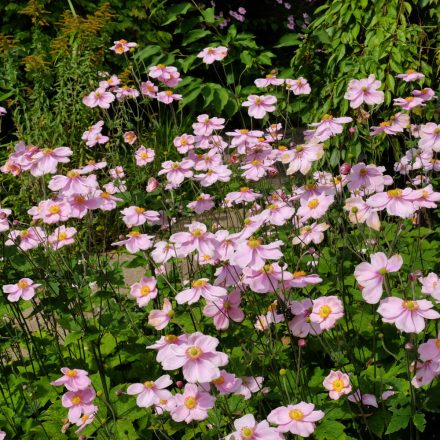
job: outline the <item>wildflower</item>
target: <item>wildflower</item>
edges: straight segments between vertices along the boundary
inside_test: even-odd
[[[142,277],[140,282],[134,284],[130,286],[130,293],[136,300],[139,307],[146,307],[151,300],[157,297],[158,291],[156,287],[156,279],[153,277]]]
[[[417,209],[413,202],[410,194],[414,191],[410,188],[401,189],[397,188],[384,192],[380,192],[368,198],[366,202],[368,206],[381,210],[385,209],[389,215],[394,215],[403,218],[408,218],[412,216]]]
[[[159,171],[158,175],[166,174],[167,180],[169,183],[177,187],[183,182],[185,178],[192,177],[193,173],[194,172],[190,169],[195,165],[193,161],[188,159],[185,159],[179,162],[166,161],[162,163],[162,170]]]
[[[242,381],[233,374],[229,373],[224,370],[220,370],[220,376],[211,382],[216,388],[220,395],[225,395],[235,393],[241,387]]]
[[[309,335],[319,335],[323,331],[318,323],[315,323],[310,320],[310,315],[313,309],[313,303],[311,299],[307,298],[301,301],[294,301],[289,305],[291,312],[294,316],[289,322],[288,326],[293,335],[297,337],[303,338]]]
[[[264,245],[262,240],[258,238],[251,238],[245,241],[244,245],[240,246],[236,251],[231,260],[231,263],[242,268],[248,267],[254,270],[259,270],[264,267],[266,259],[275,260],[284,257],[279,247],[284,243],[280,240]]]
[[[91,385],[91,381],[88,376],[88,372],[84,370],[80,369],[71,369],[64,367],[60,369],[63,374],[62,377],[50,383],[55,386],[60,386],[64,385],[68,391],[76,391],[83,390],[87,388]]]
[[[308,274],[303,271],[296,271],[292,273],[290,278],[286,278],[285,284],[287,288],[303,288],[309,285],[315,285],[321,283],[322,279],[318,275],[314,274]]]
[[[90,387],[82,390],[72,391],[66,392],[62,397],[62,406],[69,409],[68,416],[70,423],[76,423],[80,418],[83,413],[87,414],[95,411],[95,407],[92,403],[96,396],[96,391]]]
[[[9,226],[8,217],[13,212],[9,209],[3,208],[5,209],[0,208],[0,233],[9,230]]]
[[[318,219],[322,217],[327,211],[329,207],[334,201],[334,196],[322,194],[315,197],[308,199],[301,199],[301,205],[296,214],[296,215],[300,217],[303,222],[311,218]]]
[[[198,421],[206,419],[208,416],[208,410],[214,407],[215,397],[206,392],[201,388],[194,384],[187,383],[185,386],[183,394],[176,394],[173,398],[173,407],[170,412],[172,419],[177,422],[186,421],[184,422],[189,423],[194,420]]]
[[[176,137],[173,141],[174,146],[176,147],[179,153],[184,154],[189,153],[187,152],[193,149],[194,149],[195,137],[192,135],[183,134],[183,135]]]
[[[106,89],[110,87],[114,87],[119,85],[121,81],[120,80],[117,75],[111,75],[109,78],[99,82],[99,87],[102,88]]]
[[[158,264],[162,264],[174,257],[179,259],[182,255],[179,250],[180,246],[179,244],[165,241],[160,241],[155,244],[155,248],[150,254],[154,261]]]
[[[358,197],[353,197],[346,200],[344,208],[349,212],[349,219],[351,223],[355,224],[362,223],[366,223],[368,227],[369,227],[379,232],[381,223],[376,209],[371,208],[362,198]]]
[[[414,96],[421,99],[425,102],[432,100],[435,96],[435,91],[430,88],[424,88],[420,90],[414,90],[411,92],[413,96]]]
[[[261,194],[254,192],[251,188],[247,187],[241,187],[238,191],[229,193],[226,195],[226,199],[227,199],[232,203],[238,204],[241,203],[249,203],[253,202],[262,196],[261,195]]]
[[[186,289],[180,292],[176,296],[176,300],[178,304],[186,304],[184,303],[192,304],[198,301],[202,297],[208,300],[214,301],[227,295],[227,291],[223,288],[218,286],[214,286],[208,283],[209,279],[205,278],[201,278],[192,282],[192,286],[190,289]]]
[[[321,330],[328,330],[332,328],[336,325],[337,320],[341,319],[344,315],[344,310],[342,302],[335,296],[329,296],[327,297],[321,297],[313,301],[313,307],[312,312],[310,315],[310,321],[314,323],[320,324]]]
[[[109,137],[101,134],[101,131],[104,124],[104,121],[101,120],[84,132],[82,136],[82,140],[88,145],[86,146],[93,147],[97,144],[104,144],[109,141]]]
[[[189,208],[198,214],[211,210],[215,205],[212,196],[208,194],[200,194],[195,201],[189,203],[187,206]]]
[[[286,88],[289,92],[292,91],[295,95],[310,94],[311,92],[311,88],[308,82],[305,78],[301,77],[297,78],[299,79],[286,79],[285,82]]]
[[[215,350],[219,343],[218,339],[198,332],[192,334],[188,335],[186,342],[180,345],[173,346],[167,356],[161,360],[162,366],[164,370],[174,370],[182,367],[183,375],[186,380],[191,383],[198,383],[210,382],[220,376],[220,371],[218,367],[225,366],[228,362],[228,356],[221,352]]]
[[[101,108],[106,109],[110,108],[110,104],[115,100],[115,96],[113,93],[106,91],[106,89],[100,87],[85,97],[82,100],[85,105],[92,108],[97,107],[97,106]]]
[[[223,59],[227,56],[228,50],[227,48],[223,46],[218,46],[220,47],[209,47],[205,48],[200,52],[197,55],[198,58],[202,58],[202,61],[206,64],[211,64],[216,61],[219,61]]]
[[[377,310],[382,317],[383,322],[390,323],[394,323],[399,330],[408,333],[421,333],[425,327],[425,319],[436,319],[440,318],[440,314],[432,309],[433,305],[429,300],[405,300],[395,297],[389,297],[382,300]]]
[[[316,423],[324,417],[324,412],[318,410],[314,410],[315,406],[310,403],[301,402],[297,404],[278,407],[270,412],[267,418],[269,422],[277,425],[277,431],[281,433],[285,433],[289,432],[302,437],[308,437],[315,431]]]
[[[437,203],[440,199],[440,192],[434,192],[432,185],[427,185],[426,187],[413,191],[408,198],[412,199],[414,204],[418,208],[427,208],[434,209],[437,207]]]
[[[161,102],[165,104],[170,104],[174,101],[177,101],[182,99],[182,95],[174,93],[172,90],[165,90],[167,91],[158,92],[156,96],[157,101]]]
[[[143,383],[135,383],[130,385],[127,389],[127,394],[132,395],[137,395],[136,402],[137,406],[141,408],[148,408],[159,403],[163,400],[169,400],[172,396],[171,392],[165,388],[169,387],[172,383],[172,381],[169,375],[164,375],[153,381],[149,380]]]
[[[45,241],[46,235],[45,231],[39,227],[33,227],[20,231],[16,230],[10,231],[8,239],[5,243],[6,246],[16,245],[19,249],[24,251],[32,249],[37,247]]]
[[[157,211],[146,210],[145,208],[135,206],[131,206],[126,208],[121,211],[123,218],[124,223],[129,227],[143,225],[146,221],[150,224],[158,224],[160,216]]]
[[[197,122],[192,124],[192,127],[196,136],[208,136],[212,134],[216,130],[220,130],[224,128],[225,119],[223,118],[214,117],[210,118],[207,114],[202,114],[197,117]]]
[[[66,196],[70,196],[74,194],[86,195],[98,188],[97,177],[93,174],[86,177],[80,176],[83,172],[79,170],[72,170],[67,172],[66,176],[62,175],[54,175],[49,182],[48,186],[53,191],[58,191],[60,195]]]
[[[395,255],[388,259],[384,253],[380,252],[371,255],[371,263],[365,262],[358,265],[355,270],[354,275],[357,281],[362,287],[362,295],[366,302],[370,304],[375,304],[379,302],[383,292],[383,283],[386,274],[396,272],[400,269],[403,263],[403,258],[399,255]]]
[[[324,239],[324,232],[331,226],[326,223],[317,223],[315,222],[311,224],[301,227],[299,231],[299,235],[297,235],[293,238],[292,242],[294,245],[299,244],[305,246],[311,243],[317,244],[321,243]]]
[[[173,87],[177,85],[181,80],[180,75],[176,67],[172,66],[166,66],[162,64],[157,65],[149,67],[149,76],[158,80],[162,82],[169,87]]]
[[[186,256],[193,251],[196,250],[203,255],[215,255],[216,248],[219,244],[215,239],[214,234],[207,232],[207,227],[202,223],[194,222],[189,225],[184,225],[188,228],[188,232],[179,232],[171,235],[170,240],[173,242],[178,243],[180,251],[183,256]]]
[[[133,145],[137,139],[137,135],[132,131],[128,131],[123,134],[123,137],[124,141],[130,145]]]
[[[419,148],[426,150],[431,150],[435,152],[440,152],[440,124],[436,124],[430,121],[429,123],[422,125],[420,129],[420,135]]]
[[[396,78],[402,79],[406,82],[407,82],[417,81],[422,79],[426,76],[421,73],[418,72],[413,69],[408,69],[404,74],[400,74],[396,75]]]
[[[342,133],[343,129],[343,125],[342,125],[353,121],[351,117],[342,117],[336,118],[331,115],[325,114],[322,118],[320,122],[316,123],[308,124],[314,128],[313,138],[320,142],[323,142],[331,137],[336,135]]]
[[[357,389],[352,395],[348,396],[348,400],[355,403],[362,403],[362,405],[367,406],[371,406],[377,408],[378,408],[378,404],[375,395],[371,394],[361,394],[360,389]]]
[[[148,324],[152,326],[157,330],[161,330],[165,328],[174,314],[171,303],[166,297],[163,301],[163,305],[162,310],[151,310],[148,316]]]
[[[69,157],[74,153],[70,148],[66,147],[59,147],[54,149],[49,148],[45,148],[35,153],[32,158],[36,163],[31,170],[31,174],[35,176],[39,176],[47,174],[55,174],[57,170],[58,163],[67,163],[70,161]]]
[[[435,273],[431,272],[426,277],[422,277],[418,279],[422,285],[421,293],[428,294],[430,295],[438,301],[440,301],[440,279]]]
[[[146,188],[146,192],[150,193],[155,191],[158,187],[159,186],[159,182],[154,177],[150,177],[147,184]]]
[[[392,183],[392,179],[389,179],[389,176],[384,176],[385,167],[377,166],[372,164],[366,165],[362,162],[353,166],[350,173],[347,177],[347,185],[349,190],[353,192],[358,189],[377,191],[383,191],[384,185]]]
[[[226,436],[224,440],[258,440],[262,439],[269,440],[282,440],[284,437],[277,432],[277,429],[270,427],[267,421],[257,422],[252,414],[248,414],[234,421],[234,427],[236,431]]]
[[[269,74],[264,78],[260,78],[255,80],[254,82],[257,87],[261,88],[265,88],[271,85],[278,86],[284,83],[284,79],[279,79],[273,74]]]
[[[109,49],[112,50],[117,54],[120,55],[124,53],[129,51],[132,47],[133,48],[137,47],[137,43],[131,42],[127,42],[126,40],[122,39],[121,40],[115,41],[114,42],[114,46],[113,46]]]
[[[141,82],[141,87],[140,89],[142,94],[149,97],[153,99],[157,97],[158,88],[152,81]]]
[[[32,299],[35,295],[35,289],[41,286],[41,284],[34,284],[33,280],[29,278],[22,278],[15,284],[4,285],[2,288],[3,292],[8,294],[7,299],[11,302],[16,302],[20,299],[28,300]]]
[[[77,231],[74,227],[65,227],[64,225],[55,229],[52,234],[48,236],[48,242],[49,246],[55,250],[57,250],[67,245],[74,243],[74,239],[73,238]]]
[[[146,165],[154,161],[155,154],[154,150],[145,147],[141,145],[141,147],[137,149],[135,153],[136,165],[141,167]]]
[[[265,264],[262,269],[256,270],[246,267],[243,270],[244,277],[243,278],[243,283],[249,285],[252,291],[260,293],[268,293],[276,291],[283,285],[283,282],[286,282],[292,279],[292,274],[286,270],[283,270],[278,263]]]
[[[202,187],[208,187],[212,185],[218,181],[225,182],[230,181],[230,177],[232,174],[231,170],[226,166],[224,165],[220,165],[213,168],[208,169],[205,174],[199,174],[194,176],[194,180],[199,181]]]
[[[296,145],[292,150],[288,150],[279,156],[282,163],[288,163],[289,166],[286,172],[289,175],[293,174],[299,171],[305,176],[310,170],[313,162],[321,159],[324,153],[323,144],[310,142],[305,144]]]
[[[399,106],[403,109],[409,111],[416,107],[420,106],[424,106],[424,100],[418,97],[412,96],[408,96],[410,97],[402,98],[398,97],[400,98],[393,99],[393,105],[395,106]]]
[[[338,400],[343,394],[348,394],[352,391],[352,387],[350,383],[350,380],[348,375],[339,371],[330,371],[330,373],[324,380],[323,385],[329,392],[329,397],[334,400]]]
[[[430,361],[440,362],[440,334],[438,334],[436,339],[430,339],[426,342],[419,345],[418,350],[419,355],[421,360],[425,362]]]
[[[376,80],[374,73],[367,78],[361,79],[360,80],[352,79],[348,84],[348,88],[344,98],[350,100],[350,107],[355,109],[359,107],[364,102],[369,105],[381,104],[384,100],[384,92],[376,90],[381,86],[381,82],[378,80]]]
[[[99,407],[92,405],[93,406],[86,411],[75,423],[79,428],[74,432],[77,434],[81,432],[85,427],[93,422]]]
[[[256,119],[263,119],[267,112],[273,112],[276,108],[274,104],[276,104],[278,99],[274,96],[270,95],[259,96],[255,95],[250,95],[245,102],[242,103],[242,106],[249,107],[248,112],[249,116],[253,117]]]
[[[3,107],[0,107],[0,117],[5,116],[7,114],[7,110]]]
[[[417,361],[410,366],[413,371],[415,370],[415,374],[411,381],[412,386],[415,388],[419,388],[432,382],[432,380],[440,374],[440,363],[435,361],[431,361],[421,362]]]

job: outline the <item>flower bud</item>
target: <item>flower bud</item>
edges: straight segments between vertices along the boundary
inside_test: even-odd
[[[307,343],[307,341],[305,339],[301,338],[299,339],[298,339],[297,343],[299,347],[305,347]]]
[[[285,376],[287,374],[287,370],[283,368],[279,370],[279,375],[281,376]]]
[[[351,165],[348,163],[344,163],[340,166],[339,171],[341,175],[347,175],[349,174],[351,169]]]
[[[177,381],[176,382],[176,387],[179,388],[183,388],[184,384],[183,381],[179,381],[181,380]]]
[[[158,188],[159,184],[159,183],[154,177],[150,177],[147,184],[146,191],[146,192],[150,193],[153,192]]]
[[[411,282],[415,282],[422,276],[422,272],[420,270],[416,270],[416,271],[409,274],[409,279]]]

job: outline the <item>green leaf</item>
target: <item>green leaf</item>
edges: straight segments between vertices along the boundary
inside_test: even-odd
[[[229,97],[228,90],[224,88],[220,88],[214,91],[214,98],[213,102],[215,110],[220,114],[227,103],[229,99]]]
[[[83,335],[83,333],[78,331],[79,332],[72,332],[68,334],[67,335],[64,341],[64,346],[67,346],[79,340]]]
[[[342,423],[332,420],[325,420],[318,425],[314,434],[317,440],[343,440],[347,437],[344,433],[344,426]]]
[[[191,7],[191,4],[188,2],[182,2],[184,3],[179,3],[169,8],[166,20],[162,25],[163,26],[168,24],[174,21],[178,18],[178,16],[186,14]]]
[[[329,36],[325,30],[322,29],[318,31],[315,34],[321,43],[326,44],[331,44],[331,41]]]
[[[253,58],[250,53],[250,52],[245,50],[240,53],[240,59],[244,65],[245,64],[247,66],[251,66],[253,62]]]
[[[135,54],[134,57],[137,60],[142,61],[149,58],[154,55],[159,53],[161,50],[160,46],[156,45],[150,45]]]
[[[101,352],[104,356],[112,353],[116,347],[116,341],[114,337],[109,333],[105,333],[100,342],[100,348]]]
[[[298,34],[293,33],[289,33],[282,36],[279,41],[278,44],[274,46],[276,48],[292,46],[299,45],[301,42],[298,37]]]
[[[183,102],[182,106],[188,105],[190,103],[196,99],[200,94],[202,89],[198,86],[187,93],[183,96]]]
[[[368,427],[377,437],[382,438],[386,427],[389,423],[390,417],[390,413],[383,409],[379,409],[371,416],[366,419]]]
[[[183,40],[182,43],[183,46],[187,45],[192,42],[199,40],[206,36],[211,35],[210,31],[200,29],[196,29],[189,32]]]
[[[214,8],[208,8],[202,11],[201,12],[203,17],[206,23],[214,23],[215,21],[215,13]]]
[[[391,434],[400,430],[406,429],[410,420],[411,416],[411,411],[409,407],[403,407],[405,408],[398,409],[392,416],[385,434]]]
[[[414,415],[413,420],[414,425],[418,431],[423,432],[424,432],[426,424],[425,414],[419,413]]]

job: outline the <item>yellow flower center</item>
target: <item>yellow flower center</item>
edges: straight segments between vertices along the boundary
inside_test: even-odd
[[[156,65],[156,68],[163,69],[166,67],[164,64],[160,64]]]
[[[227,310],[231,308],[231,305],[229,301],[224,301],[223,306],[223,308]]]
[[[407,309],[407,310],[414,311],[418,309],[419,308],[418,304],[414,301],[408,300],[403,302],[403,307]]]
[[[192,346],[186,350],[186,352],[189,358],[194,359],[195,359],[199,358],[202,354],[202,350],[196,346]]]
[[[151,290],[149,286],[142,286],[141,290],[140,291],[141,296],[146,296],[150,294]]]
[[[132,237],[138,237],[142,234],[138,231],[130,231],[128,235]]]
[[[48,155],[52,153],[53,151],[53,149],[49,148],[44,148],[42,151],[43,154]]]
[[[440,339],[437,339],[435,343],[435,344],[438,350],[439,349],[440,351]]]
[[[360,176],[364,176],[368,174],[368,169],[366,168],[362,168],[359,172]]]
[[[416,70],[412,69],[407,69],[406,72],[407,74],[416,73]]]
[[[307,275],[306,272],[302,271],[294,271],[296,272],[292,272],[294,273],[292,274],[294,278],[296,278],[303,277]]]
[[[74,202],[77,203],[83,203],[85,202],[85,198],[83,196],[79,195],[74,197]]]
[[[81,397],[77,395],[75,395],[71,400],[71,402],[75,405],[79,405],[81,402]]]
[[[251,439],[254,433],[254,429],[253,429],[249,427],[243,427],[241,431],[241,435],[242,439],[247,440]]]
[[[52,214],[56,214],[60,212],[61,210],[60,206],[58,205],[52,205],[49,209],[49,213]]]
[[[139,213],[140,214],[144,212],[145,210],[145,208],[137,207],[135,209],[136,213]]]
[[[254,160],[250,163],[254,166],[258,166],[261,165],[262,161],[258,160]]]
[[[251,189],[248,187],[241,187],[240,190],[240,192],[247,192]]]
[[[173,95],[173,91],[171,90],[166,90],[164,93],[169,96]]]
[[[311,209],[312,209],[316,208],[319,204],[319,200],[315,198],[316,199],[313,199],[309,202],[307,206]]]
[[[387,191],[388,196],[394,198],[400,198],[402,195],[402,190],[400,189],[392,189]]]
[[[361,90],[365,92],[367,89],[367,87],[366,86],[362,86],[361,89]]]
[[[145,383],[143,384],[145,388],[150,389],[151,389],[154,387],[155,383],[152,381],[145,381],[147,382],[143,382]]]
[[[193,409],[196,407],[197,403],[197,401],[195,397],[191,396],[186,398],[185,397],[184,405],[189,409]]]
[[[321,317],[321,318],[325,319],[331,314],[332,310],[329,305],[325,305],[320,307],[318,312]]]
[[[20,236],[21,238],[25,238],[29,236],[30,235],[30,231],[28,230],[24,230],[20,232]]]
[[[219,376],[219,377],[213,380],[212,381],[213,384],[219,385],[224,383],[225,381],[224,377],[223,376]]]
[[[192,233],[193,236],[195,237],[199,237],[203,235],[203,230],[198,228],[196,228]]]
[[[173,343],[178,339],[176,335],[172,334],[168,334],[170,335],[166,335],[165,338],[164,338],[167,343]]]
[[[345,387],[344,382],[343,380],[338,378],[339,379],[335,379],[332,383],[333,390],[337,392],[341,392],[344,387]]]
[[[66,376],[71,377],[77,377],[78,375],[77,371],[75,370],[71,370],[67,371],[67,373],[65,373]]]
[[[380,127],[386,127],[391,126],[391,122],[389,121],[385,121],[383,122],[381,122],[380,125],[379,123]]]
[[[333,118],[333,116],[329,114],[325,114],[322,118],[322,120],[328,120]]]
[[[20,280],[17,284],[20,289],[23,289],[29,286],[28,282],[24,280]]]
[[[414,98],[413,96],[408,96],[410,97],[406,97],[405,99],[406,100],[404,101],[411,102],[415,99]]]
[[[75,171],[70,171],[67,173],[67,177],[71,178],[75,178],[79,176],[79,173]]]
[[[289,412],[289,417],[293,420],[298,421],[303,419],[304,417],[304,415],[302,411],[297,409],[294,409]]]
[[[100,195],[101,198],[108,199],[110,198],[110,194],[107,192],[103,191]]]
[[[378,273],[383,276],[388,273],[387,269],[386,268],[382,268],[380,269],[379,269]]]
[[[242,134],[248,134],[249,132],[249,130],[247,129],[241,129],[238,131]]]
[[[201,279],[192,282],[192,287],[199,288],[199,287],[203,287],[207,285],[207,281],[203,279]]]
[[[247,243],[249,247],[254,248],[261,246],[262,242],[260,239],[249,239]]]
[[[58,235],[58,240],[60,241],[64,240],[68,238],[68,236],[66,232],[60,232]]]

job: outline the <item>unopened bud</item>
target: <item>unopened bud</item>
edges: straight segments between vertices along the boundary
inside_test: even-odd
[[[176,382],[176,387],[180,389],[183,388],[184,384],[183,381],[179,381],[181,380],[177,381]]]
[[[299,339],[298,339],[297,343],[299,347],[305,347],[307,343],[307,341],[305,339],[301,338]]]
[[[343,163],[340,167],[339,171],[341,175],[348,175],[350,173],[351,169],[351,165],[348,163]]]

